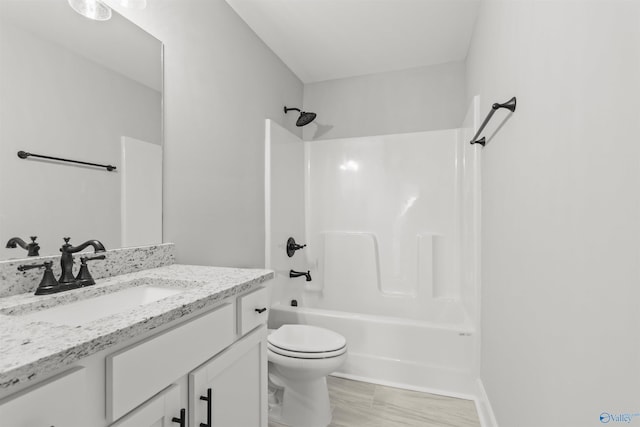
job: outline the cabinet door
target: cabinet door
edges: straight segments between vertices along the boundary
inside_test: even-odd
[[[81,367],[77,367],[56,376],[0,401],[0,425],[4,426],[19,427],[86,427],[86,417],[84,413],[86,392],[85,369]]]
[[[119,421],[111,425],[113,427],[175,427],[186,426],[186,408],[181,411],[180,404],[180,386],[173,384],[145,403],[131,412]],[[177,421],[173,421],[174,416],[176,418],[185,418],[185,421],[181,424]]]
[[[267,409],[267,365],[266,342],[266,326],[263,325],[196,370],[189,374],[189,389],[190,427],[199,427],[203,425],[210,427],[267,427],[268,416]]]

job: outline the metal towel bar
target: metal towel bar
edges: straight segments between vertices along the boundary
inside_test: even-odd
[[[516,97],[512,97],[510,100],[502,104],[494,103],[490,111],[478,130],[475,135],[470,142],[470,144],[479,144],[485,146],[486,141],[485,137],[478,139],[479,136],[486,126],[492,117],[496,110],[503,108],[510,110],[512,112],[514,112],[516,108]]]
[[[31,153],[23,151],[18,151],[17,153],[18,157],[22,159],[26,159],[29,157],[43,158],[46,159],[59,161],[72,163],[93,166],[104,168],[108,171],[112,171],[116,170],[116,166],[99,164],[81,161],[67,159],[49,156],[36,154]]]

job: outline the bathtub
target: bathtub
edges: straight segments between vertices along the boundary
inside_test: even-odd
[[[457,397],[471,398],[475,395],[474,363],[477,345],[477,339],[474,329],[461,308],[456,310],[456,303],[444,304],[445,309],[436,312],[431,318],[416,320],[300,306],[296,307],[276,303],[270,308],[269,327],[274,329],[284,324],[307,324],[326,328],[342,334],[347,339],[348,355],[346,363],[334,375],[358,380]]]

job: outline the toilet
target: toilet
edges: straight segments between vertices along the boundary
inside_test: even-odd
[[[327,375],[337,370],[346,361],[346,339],[338,333],[323,328],[307,325],[287,324],[269,333],[267,340],[267,347],[270,393],[269,401],[270,411],[270,419],[279,423],[295,427],[325,427],[330,423],[332,418],[326,379]]]

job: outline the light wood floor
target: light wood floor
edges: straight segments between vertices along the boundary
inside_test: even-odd
[[[329,427],[480,427],[479,418],[473,401],[411,391],[329,376],[328,381],[330,398],[333,411],[333,420]],[[281,427],[280,424],[270,422],[268,427]]]

